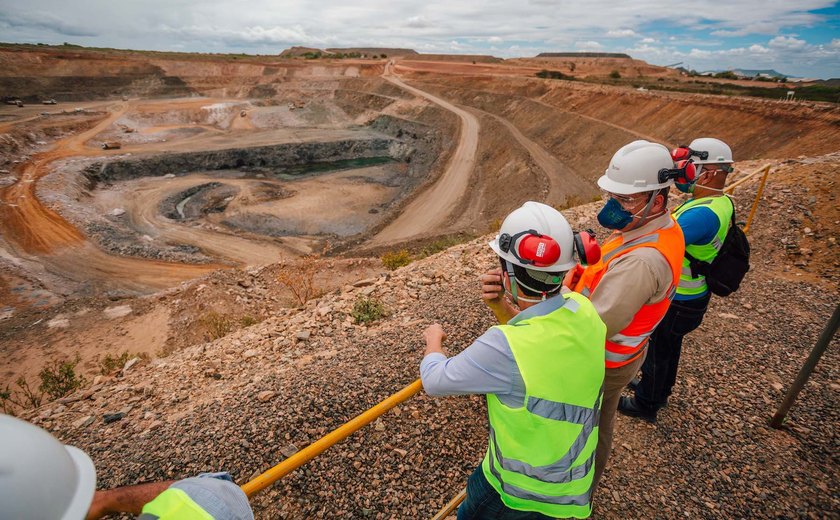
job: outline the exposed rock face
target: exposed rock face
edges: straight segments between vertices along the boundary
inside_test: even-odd
[[[286,143],[270,146],[169,154],[118,160],[110,162],[93,164],[84,170],[84,174],[90,182],[89,187],[93,187],[99,182],[110,182],[170,174],[182,174],[203,170],[221,170],[248,167],[276,168],[320,162],[388,156],[398,160],[403,160],[411,155],[413,150],[402,143],[384,137],[374,138],[350,139],[328,142]]]

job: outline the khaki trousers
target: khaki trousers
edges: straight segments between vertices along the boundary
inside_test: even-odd
[[[629,364],[614,369],[610,368],[605,370],[604,393],[599,426],[599,436],[596,450],[595,467],[595,472],[592,489],[594,494],[605,468],[610,454],[618,404],[622,391],[637,373],[647,354],[647,348],[644,354]]]

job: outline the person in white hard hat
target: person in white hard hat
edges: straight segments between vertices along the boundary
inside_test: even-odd
[[[683,233],[668,212],[668,192],[675,180],[685,175],[683,169],[675,168],[670,152],[662,145],[641,140],[626,144],[614,154],[604,174],[596,181],[605,194],[606,203],[598,215],[599,224],[614,231],[602,246],[600,261],[585,268],[578,266],[570,271],[565,282],[571,288],[589,298],[606,325],[604,394],[595,464],[594,490],[606,466],[611,448],[616,411],[622,390],[637,373],[646,353],[647,339],[665,314],[677,287],[684,250]],[[498,294],[500,281],[497,273],[490,272],[482,276],[484,299],[489,299]],[[497,315],[504,319],[517,311],[511,306],[496,304]]]
[[[676,186],[681,191],[692,194],[692,198],[674,210],[674,215],[684,234],[687,253],[683,260],[680,279],[675,298],[662,321],[651,336],[648,354],[642,366],[642,377],[630,384],[635,393],[634,397],[622,397],[618,408],[621,413],[655,423],[658,410],[665,406],[675,384],[683,337],[701,325],[711,296],[704,277],[692,272],[689,255],[704,262],[711,262],[717,256],[733,220],[734,204],[723,192],[728,173],[732,171],[733,158],[730,146],[715,138],[701,138],[693,140],[688,147],[679,147],[671,153],[675,160],[691,160],[696,168],[694,182],[677,182]]]
[[[4,414],[0,414],[0,519],[27,519],[94,520],[113,513],[131,513],[143,520],[175,520],[208,519],[253,520],[253,515],[244,492],[234,484],[228,473],[205,474],[178,481],[156,482],[96,492],[96,471],[93,463],[86,453],[72,446],[63,445],[46,431],[30,423]]]
[[[544,204],[528,202],[505,218],[498,236],[489,244],[501,263],[503,292],[522,312],[487,331],[459,354],[448,359],[441,346],[446,336],[439,324],[430,325],[424,333],[426,346],[420,372],[425,391],[431,396],[486,394],[490,427],[488,449],[482,462],[468,479],[466,498],[457,511],[458,520],[493,518],[544,519],[561,517],[587,518],[591,512],[591,492],[594,475],[595,443],[587,440],[597,438],[604,369],[603,354],[605,327],[591,303],[584,297],[561,287],[565,272],[576,265],[573,252],[597,262],[597,243],[583,234],[575,234],[559,211]],[[491,308],[500,308],[505,295],[499,294],[487,300]]]

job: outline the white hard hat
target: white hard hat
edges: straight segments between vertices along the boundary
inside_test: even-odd
[[[664,182],[660,182],[659,170],[673,168],[674,164],[669,151],[664,145],[643,140],[636,140],[622,147],[614,154],[606,171],[597,181],[598,186],[605,191],[622,195],[626,195],[657,190],[673,185],[673,180],[669,178]]]
[[[71,520],[80,520],[85,518],[90,506],[96,486],[95,468],[90,458],[83,452],[75,447],[63,445],[46,431],[25,421],[0,413],[0,498],[0,518],[35,518]]]
[[[573,267],[576,263],[573,258],[574,240],[572,229],[562,214],[551,206],[533,201],[529,201],[506,217],[500,228],[499,235],[488,244],[498,256],[512,263],[533,271],[553,272],[566,271]]]
[[[695,157],[692,161],[696,164],[730,164],[734,162],[732,156],[731,148],[727,144],[720,140],[715,138],[698,138],[690,143],[689,148],[696,152],[707,152],[709,156],[705,159]]]

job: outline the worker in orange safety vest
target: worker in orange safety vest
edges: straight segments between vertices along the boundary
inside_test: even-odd
[[[682,179],[686,169],[676,168],[668,149],[659,144],[639,140],[626,145],[615,153],[605,173],[597,182],[605,194],[606,203],[597,216],[602,226],[615,231],[602,246],[601,261],[585,268],[579,266],[568,274],[565,283],[590,299],[607,327],[605,385],[595,466],[594,490],[605,468],[612,443],[616,410],[622,390],[637,373],[645,358],[648,339],[667,311],[678,286],[685,246],[682,232],[668,211],[668,192],[675,179]]]

